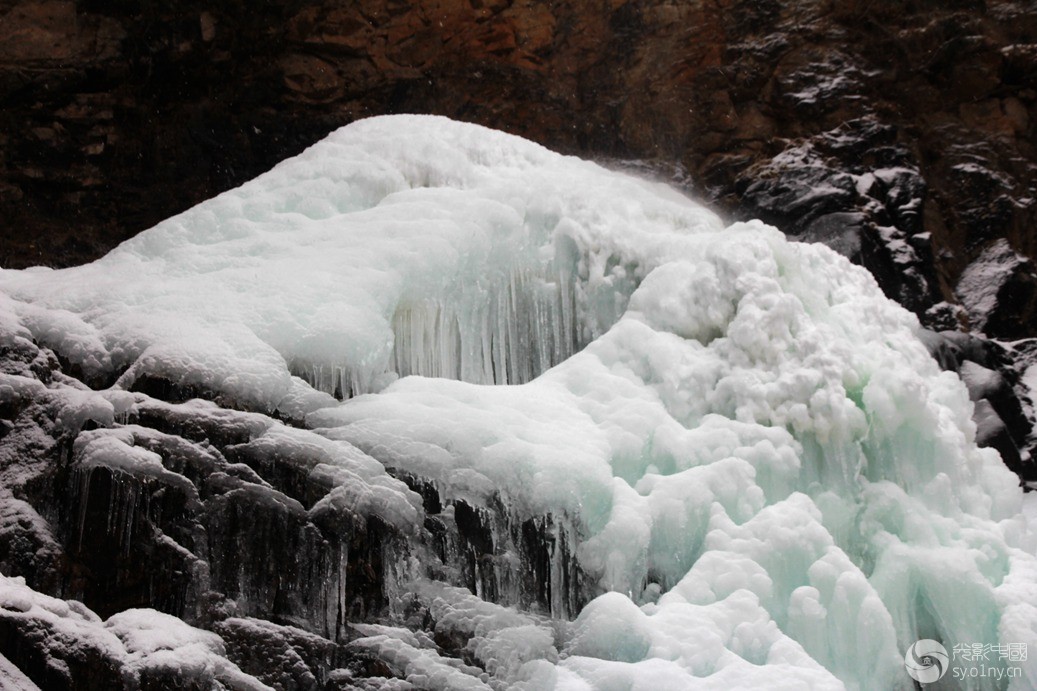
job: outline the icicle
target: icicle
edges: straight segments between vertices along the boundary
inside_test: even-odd
[[[529,381],[577,352],[594,330],[582,324],[575,278],[567,268],[545,267],[537,270],[517,269],[477,287],[458,288],[458,294],[428,298],[399,305],[391,320],[394,341],[388,369],[394,374],[456,379],[479,384],[521,384]],[[350,366],[296,360],[290,364],[290,373],[303,379],[314,388],[343,400],[375,390],[377,381],[387,373],[380,368],[353,362]]]
[[[118,502],[119,494],[117,490],[118,479],[114,473],[109,472],[111,479],[111,483],[109,489],[108,506],[106,514],[106,534],[111,536],[114,532],[114,517],[118,510]]]
[[[572,277],[565,271],[537,272],[524,269],[513,271],[484,290],[462,295],[453,301],[432,298],[399,306],[393,318],[394,346],[391,364],[397,374],[452,378],[482,384],[524,384],[579,350],[576,299]]]
[[[338,548],[338,556],[336,592],[336,611],[334,615],[334,641],[344,640],[347,612],[347,587],[349,552],[348,542],[341,541]]]
[[[137,502],[137,493],[131,483],[126,483],[129,485],[123,501],[123,515],[119,527],[119,533],[117,537],[117,544],[121,546],[125,557],[128,556],[132,531],[134,514]]]
[[[78,476],[79,484],[78,529],[77,549],[82,551],[82,542],[85,528],[92,475],[92,469],[77,469],[73,472]]]

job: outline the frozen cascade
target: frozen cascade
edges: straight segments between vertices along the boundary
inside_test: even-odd
[[[69,435],[89,419],[100,428],[78,433],[74,458],[84,472],[71,485],[112,516],[134,555],[163,544],[150,564],[205,562],[226,621],[273,617],[339,640],[358,634],[348,645],[385,663],[399,679],[435,688],[762,688],[780,680],[791,688],[912,688],[903,653],[915,640],[1037,648],[1037,540],[1020,515],[1021,489],[993,450],[977,448],[969,393],[953,373],[941,372],[919,339],[918,321],[884,297],[870,275],[824,247],[795,243],[759,221],[726,226],[716,216],[670,189],[557,155],[515,137],[439,118],[400,115],[357,122],[259,178],[143,233],[95,264],[66,270],[0,271],[0,320],[113,389],[65,392]],[[975,682],[977,688],[1037,687],[1037,653],[1011,663],[1022,674]],[[216,402],[160,403],[146,395],[153,389],[201,393]],[[5,375],[0,397],[16,397],[38,383]],[[177,447],[171,428],[194,441]],[[111,493],[93,489],[119,475]]]
[[[560,266],[553,260],[544,270],[524,269],[509,272],[506,276],[461,286],[446,298],[427,297],[397,306],[391,320],[393,346],[389,371],[375,375],[370,370],[293,361],[289,370],[314,388],[343,399],[376,390],[395,377],[412,375],[456,379],[477,384],[521,384],[529,381],[576,352],[600,334],[601,327],[580,319],[579,291],[574,274],[575,266]],[[616,299],[623,305],[628,294],[617,292]],[[625,288],[631,292],[635,284],[630,282]]]
[[[471,293],[449,303],[431,299],[399,307],[393,317],[394,348],[392,360],[395,372],[401,376],[444,377],[479,384],[522,384],[572,355],[598,334],[583,333],[577,315],[577,300],[571,268],[567,267],[547,276],[528,271],[511,272],[505,281]]]
[[[0,282],[7,310],[38,339],[91,379],[181,400],[199,395],[271,412],[294,393],[293,374],[320,391],[343,398],[380,390],[401,375],[448,376],[476,383],[525,383],[607,331],[625,311],[627,300],[646,273],[667,251],[673,229],[720,228],[719,219],[662,185],[609,174],[593,164],[529,146],[518,155],[494,141],[473,139],[471,156],[440,136],[418,142],[371,130],[358,134],[344,130],[244,187],[222,195],[133,238],[102,259],[71,272],[4,272]],[[601,181],[590,198],[572,182],[587,176]],[[430,160],[453,161],[457,171],[429,170]],[[50,285],[45,301],[36,293],[41,281]]]

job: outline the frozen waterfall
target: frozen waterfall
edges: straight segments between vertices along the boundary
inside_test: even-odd
[[[823,246],[795,243],[760,221],[728,225],[672,189],[556,154],[517,137],[431,116],[392,116],[355,122],[268,173],[144,232],[91,265],[63,270],[0,271],[0,321],[8,331],[30,334],[104,391],[95,400],[84,390],[79,418],[117,429],[84,431],[74,450],[85,515],[93,471],[111,473],[114,531],[121,541],[132,529],[138,496],[117,477],[127,467],[194,492],[162,455],[157,435],[119,422],[131,392],[159,385],[179,399],[206,397],[222,405],[274,415],[305,429],[257,431],[236,453],[321,459],[302,468],[333,490],[310,506],[302,495],[287,510],[304,520],[375,514],[410,545],[384,551],[393,573],[385,621],[359,623],[361,648],[396,659],[405,674],[440,688],[914,688],[903,657],[920,638],[939,641],[949,653],[945,687],[1030,688],[1037,686],[1037,542],[1022,516],[1019,484],[992,450],[977,448],[970,399],[960,379],[939,369],[922,344],[916,318],[885,298],[869,274]],[[406,630],[399,602],[413,596],[429,601],[432,615],[470,633],[469,653],[486,664],[482,671],[437,654],[429,634]],[[333,559],[313,597],[328,631],[335,629],[347,570]],[[988,677],[965,678],[978,663],[959,654],[974,645],[1033,653],[1034,661],[993,654]],[[396,477],[429,490],[424,505]],[[0,389],[28,386],[5,373]],[[322,550],[319,539],[306,537],[307,555]],[[244,582],[246,575],[216,573],[212,577]]]

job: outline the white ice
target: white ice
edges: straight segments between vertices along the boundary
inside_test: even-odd
[[[1019,484],[992,450],[977,448],[969,393],[953,373],[941,372],[919,340],[917,319],[885,298],[870,275],[825,247],[794,243],[761,222],[725,225],[700,205],[669,189],[603,169],[501,133],[434,117],[396,116],[358,121],[256,180],[144,232],[93,265],[61,271],[0,271],[0,315],[90,374],[120,373],[117,389],[147,375],[306,421],[331,440],[348,442],[387,466],[430,479],[448,496],[483,505],[495,495],[520,518],[549,513],[569,527],[594,600],[549,642],[539,621],[480,633],[473,654],[498,655],[495,671],[531,688],[868,688],[911,688],[902,653],[919,637],[957,643],[1037,645],[1037,562],[1034,537],[1022,517]],[[361,644],[392,657],[401,674],[432,684],[486,684],[471,669],[441,660],[406,631],[369,629]],[[1037,685],[1037,654],[1024,667],[1016,689]],[[361,472],[348,459],[324,471],[347,479]],[[343,490],[325,501],[353,506],[359,500]],[[404,523],[414,506],[390,517]],[[328,393],[351,398],[333,407]]]

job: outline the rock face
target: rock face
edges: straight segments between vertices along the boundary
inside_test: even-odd
[[[22,2],[0,2],[0,202],[5,220],[0,258],[5,266],[66,265],[93,258],[137,231],[255,175],[359,116],[404,111],[437,113],[510,131],[554,147],[593,156],[654,161],[680,173],[695,192],[737,216],[760,216],[803,238],[824,240],[869,267],[889,294],[942,329],[967,321],[998,337],[1034,336],[1036,191],[1037,17],[1024,2],[831,3],[815,0],[788,3],[728,0],[713,4],[622,1],[533,3],[499,0],[346,3],[314,0],[264,4],[179,2],[153,7],[122,3]],[[996,245],[1018,257],[1003,279],[1003,296],[984,317],[969,308],[960,281]]]
[[[502,650],[486,639],[515,627],[542,629],[546,644],[526,654],[557,659],[550,628],[568,625],[503,606],[510,605],[571,618],[588,599],[564,534],[547,516],[516,522],[500,505],[478,506],[443,498],[431,483],[408,477],[418,494],[357,449],[258,413],[227,409],[206,401],[167,402],[138,391],[98,394],[64,372],[55,354],[17,333],[0,334],[0,632],[0,680],[20,689],[308,689],[414,688],[402,680],[415,674],[456,676],[449,688],[486,688]],[[427,581],[402,598],[399,583],[406,559],[418,559],[435,573],[468,589]],[[414,630],[368,624],[390,618]],[[167,384],[164,393],[174,401],[184,395]]]

